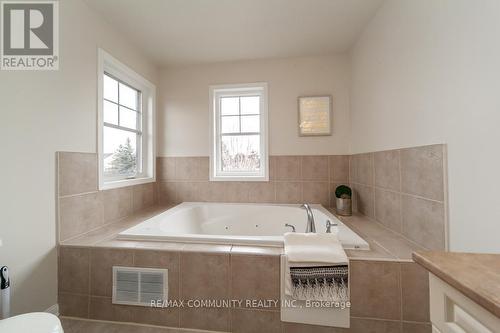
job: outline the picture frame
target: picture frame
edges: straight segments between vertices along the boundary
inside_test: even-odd
[[[319,95],[317,96],[298,96],[298,126],[299,136],[328,136],[332,135],[332,95]]]

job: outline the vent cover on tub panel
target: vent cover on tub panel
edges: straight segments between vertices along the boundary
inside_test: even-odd
[[[143,268],[129,267],[113,266],[113,285],[112,302],[116,304],[138,305],[145,306],[150,306],[152,301],[168,300],[168,269],[163,269]]]

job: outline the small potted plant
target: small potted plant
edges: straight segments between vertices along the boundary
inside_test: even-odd
[[[352,215],[352,203],[351,199],[352,197],[352,193],[351,188],[345,185],[341,185],[336,188],[335,192],[336,200],[336,210],[337,214],[344,216],[348,216]]]

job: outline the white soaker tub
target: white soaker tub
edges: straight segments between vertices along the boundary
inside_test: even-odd
[[[294,225],[297,232],[305,232],[307,221],[306,211],[298,205],[255,204],[209,203],[185,202],[120,233],[117,239],[128,240],[166,241],[244,245],[275,246],[279,247],[283,246],[283,234],[292,230],[284,224]],[[327,219],[338,226],[332,226],[332,232],[337,230],[339,239],[345,249],[369,249],[368,243],[345,225],[321,205],[311,205],[315,220],[316,232],[325,234]]]

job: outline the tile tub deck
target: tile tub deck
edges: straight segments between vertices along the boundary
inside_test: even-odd
[[[351,328],[348,330],[280,322],[279,307],[263,307],[207,308],[201,309],[177,308],[159,309],[111,304],[111,267],[115,265],[169,268],[169,299],[255,299],[260,300],[279,299],[279,258],[283,248],[230,245],[130,241],[115,240],[116,235],[123,230],[165,210],[171,206],[157,206],[146,210],[59,244],[59,303],[62,316],[121,322],[128,322],[169,327],[238,332],[367,332],[368,327],[374,332],[430,332],[428,304],[428,285],[426,272],[411,260],[412,252],[424,249],[364,216],[340,217],[343,222],[370,243],[371,251],[351,250],[346,251],[351,261]]]

